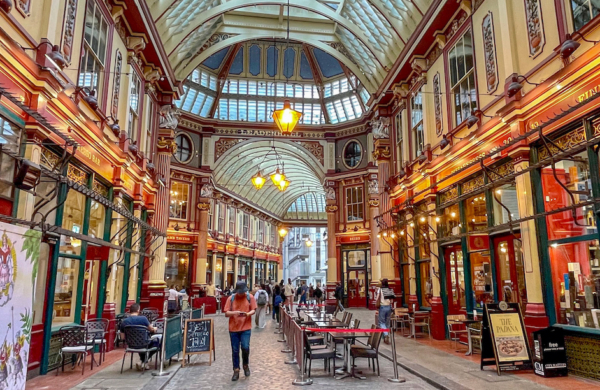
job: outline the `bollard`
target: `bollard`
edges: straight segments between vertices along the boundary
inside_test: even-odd
[[[392,332],[390,332],[391,337],[392,351],[392,359],[394,371],[394,377],[392,378],[388,378],[389,383],[390,382],[397,383],[402,383],[406,382],[406,379],[402,377],[399,377],[398,372],[397,358],[396,354],[395,341],[395,334]]]
[[[292,384],[296,386],[299,386],[312,385],[313,381],[311,378],[304,378],[304,361],[302,358],[302,360],[299,364],[301,376],[293,381]],[[301,351],[304,351],[304,334],[305,330],[303,327],[301,330],[302,335],[301,336],[300,345]]]

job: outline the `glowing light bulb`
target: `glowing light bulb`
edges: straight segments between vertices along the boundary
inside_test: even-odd
[[[454,212],[452,212],[451,215],[452,218],[455,218],[456,217],[456,213]]]
[[[436,222],[440,222],[440,217],[436,217],[435,220]]]
[[[291,111],[291,110],[286,108],[283,112],[281,122],[287,124],[292,123],[293,119],[293,117]]]

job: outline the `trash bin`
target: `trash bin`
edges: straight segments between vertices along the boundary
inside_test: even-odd
[[[533,332],[534,346],[534,370],[535,374],[545,377],[568,376],[566,352],[563,329],[554,327],[549,327],[538,331]]]

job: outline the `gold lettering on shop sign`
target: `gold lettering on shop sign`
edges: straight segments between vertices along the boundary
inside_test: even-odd
[[[84,147],[80,147],[82,148],[78,149],[83,155],[98,166],[100,166],[101,163],[99,158],[93,153],[88,150],[88,149]]]
[[[600,85],[596,85],[596,86],[578,96],[578,102],[581,103],[596,94],[600,92]]]

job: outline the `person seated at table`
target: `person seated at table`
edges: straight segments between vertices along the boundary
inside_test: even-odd
[[[144,316],[140,315],[140,304],[135,303],[130,306],[130,316],[122,320],[120,330],[123,335],[123,339],[125,339],[124,331],[125,327],[130,326],[144,326],[152,333],[156,332],[156,328],[150,324],[149,320]],[[146,353],[139,353],[140,363],[136,363],[136,367],[139,372],[143,369],[142,365],[146,365],[145,369],[148,369],[147,363],[157,351],[149,352],[149,356],[146,356]],[[160,348],[160,338],[151,339],[148,345],[148,348],[154,348],[152,347]]]

